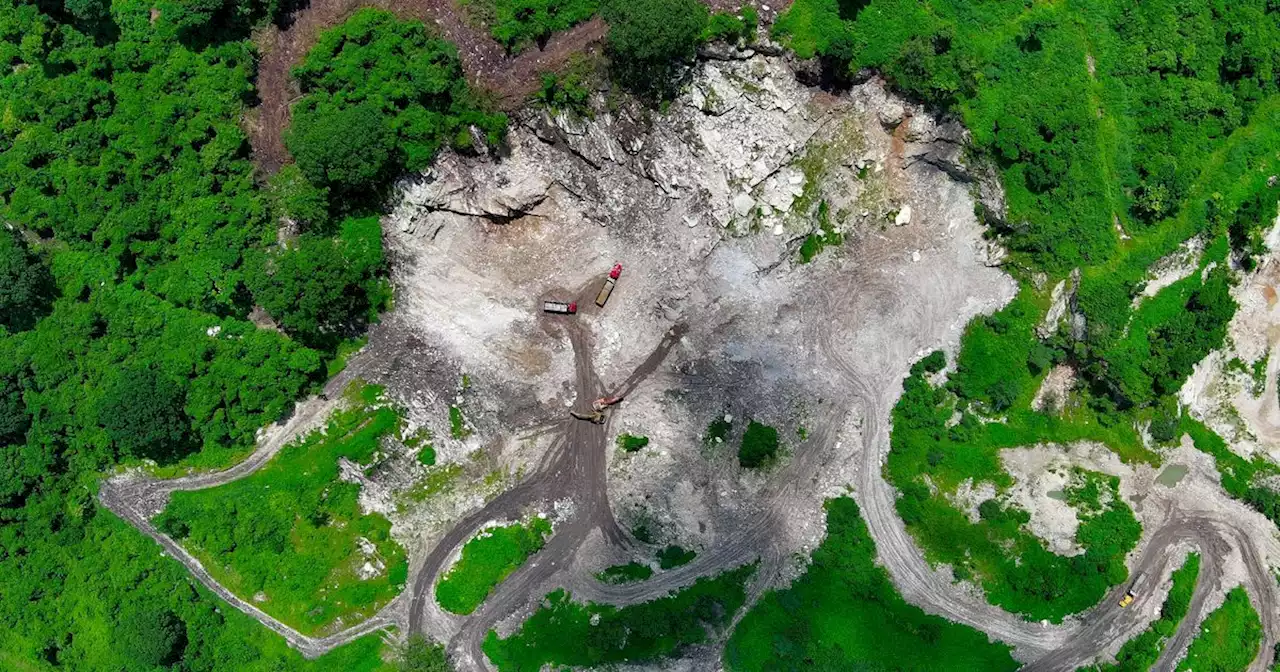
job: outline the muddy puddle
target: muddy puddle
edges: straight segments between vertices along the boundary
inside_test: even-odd
[[[1156,478],[1156,482],[1166,487],[1173,487],[1188,474],[1189,470],[1188,466],[1180,464],[1172,464],[1165,468]]]

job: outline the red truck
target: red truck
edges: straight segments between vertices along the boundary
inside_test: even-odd
[[[614,288],[622,270],[622,264],[616,263],[613,267],[605,280],[604,284],[596,298],[596,305],[600,307],[604,307],[610,296]]]

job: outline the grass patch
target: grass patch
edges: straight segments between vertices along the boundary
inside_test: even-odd
[[[520,566],[531,555],[541,549],[551,531],[551,524],[545,518],[535,517],[526,524],[517,524],[489,529],[471,540],[463,547],[461,557],[436,586],[436,597],[442,608],[456,614],[470,614],[479,606],[493,589]]]
[[[990,643],[984,633],[929,614],[903,600],[876,559],[876,549],[854,500],[844,497],[827,502],[827,536],[813,555],[809,569],[787,589],[768,592],[740,622],[727,643],[724,659],[727,669],[736,672],[762,672],[766,670],[799,669],[799,660],[813,670],[882,670],[993,671],[1017,669],[1007,646]]]
[[[650,438],[643,436],[637,436],[623,433],[619,435],[616,440],[617,446],[626,452],[636,452],[648,445]]]
[[[404,550],[390,538],[390,523],[380,515],[361,515],[357,501],[359,486],[338,480],[338,458],[363,464],[369,461],[384,437],[393,436],[402,422],[395,409],[376,405],[379,387],[353,387],[350,408],[333,413],[326,427],[290,444],[255,474],[229,484],[202,491],[174,493],[171,503],[157,520],[157,526],[176,539],[203,561],[211,574],[232,591],[304,633],[317,633],[340,618],[349,625],[369,616],[403,589],[408,570]],[[378,575],[364,581],[356,573],[366,561],[385,565]],[[373,545],[368,557],[361,549],[362,539]],[[260,592],[266,601],[252,600]]]
[[[756,468],[771,462],[776,456],[779,445],[778,431],[773,427],[751,420],[743,436],[738,453],[740,465],[746,468]]]
[[[745,583],[757,568],[753,564],[700,580],[691,586],[656,600],[621,608],[605,605],[574,603],[563,590],[554,591],[513,636],[503,639],[491,630],[484,643],[484,651],[501,672],[532,672],[548,666],[556,670],[564,666],[590,667],[619,663],[641,664],[677,654],[685,647],[706,642],[718,631],[726,626],[745,601]]]
[[[668,545],[658,552],[657,557],[660,569],[667,570],[682,566],[692,561],[696,556],[696,552],[691,550],[687,550],[677,545]]]
[[[332,378],[346,369],[349,358],[367,345],[368,339],[366,335],[358,338],[350,338],[342,341],[337,345],[333,357],[326,362],[327,372],[327,378]]]
[[[409,503],[422,502],[449,491],[463,474],[463,466],[456,463],[449,463],[444,465],[430,466],[426,476],[403,494],[398,502],[399,509],[403,511]]]
[[[844,243],[844,235],[836,229],[830,220],[829,207],[825,200],[820,202],[818,209],[818,216],[819,228],[804,239],[798,251],[801,263],[809,263],[821,253],[828,246],[838,247]]]
[[[1217,672],[1234,672],[1247,669],[1257,654],[1262,640],[1262,628],[1260,620],[1243,587],[1239,586],[1228,593],[1225,603],[1206,618],[1196,639],[1192,641],[1186,656],[1176,669],[1180,672],[1210,670]]]
[[[1180,622],[1187,614],[1194,591],[1200,567],[1200,555],[1192,553],[1188,555],[1182,566],[1172,574],[1172,587],[1162,606],[1159,618],[1142,633],[1125,643],[1116,656],[1116,663],[1099,665],[1089,668],[1089,672],[1146,672],[1155,664],[1168,639],[1174,635]]]
[[[471,428],[467,425],[461,408],[456,405],[451,405],[449,409],[450,433],[452,437],[457,440],[462,440],[470,436],[472,432]]]
[[[619,584],[643,581],[652,577],[653,573],[652,567],[646,564],[633,561],[626,564],[611,566],[596,574],[596,578],[602,582],[612,584]]]

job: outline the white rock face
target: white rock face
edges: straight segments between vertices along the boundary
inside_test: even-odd
[[[990,261],[998,248],[982,240],[963,158],[964,130],[916,111],[897,140],[882,125],[881,107],[905,120],[908,108],[874,80],[838,96],[800,85],[785,59],[756,55],[747,59],[701,62],[688,90],[661,116],[624,105],[583,120],[531,110],[513,120],[506,153],[499,159],[444,154],[428,174],[407,182],[386,227],[396,287],[396,309],[376,330],[396,333],[430,358],[388,357],[389,394],[407,404],[413,423],[433,428],[438,465],[463,462],[474,452],[511,473],[534,470],[551,441],[526,439],[520,430],[562,416],[574,399],[574,355],[561,325],[573,318],[589,338],[593,366],[606,387],[625,381],[675,324],[689,329],[656,371],[612,410],[611,428],[651,438],[650,446],[634,454],[611,454],[608,487],[615,514],[625,528],[643,511],[662,531],[662,542],[699,550],[759,519],[769,475],[739,468],[735,448],[751,419],[775,426],[791,447],[849,392],[849,381],[826,359],[838,355],[876,375],[904,376],[917,348],[953,350],[969,319],[1009,301],[1017,286]],[[787,496],[785,535],[776,542],[787,554],[818,545],[823,535],[823,498],[846,492],[861,462],[863,420],[856,409],[838,418],[820,476]],[[464,441],[448,440],[448,404],[455,402],[457,376],[431,388],[433,371],[467,371],[473,383],[462,404],[473,435]],[[410,545],[429,538],[445,514],[425,510],[411,515],[392,510],[393,534]],[[626,267],[606,309],[597,311],[592,300],[606,271],[617,261]],[[823,229],[842,234],[806,263],[799,263],[802,241]],[[711,419],[722,417],[734,427],[723,446],[708,446],[703,438]],[[540,301],[576,299],[580,310],[574,318],[544,316]]]
[[[895,217],[894,222],[896,226],[904,226],[910,223],[912,218],[912,209],[910,205],[904,205]]]

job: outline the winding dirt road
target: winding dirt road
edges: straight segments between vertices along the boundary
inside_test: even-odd
[[[856,407],[861,413],[863,446],[855,493],[883,563],[906,599],[950,620],[968,624],[1012,645],[1031,671],[1075,670],[1113,643],[1133,636],[1145,627],[1140,610],[1116,607],[1121,588],[1091,610],[1059,627],[1029,623],[962,592],[928,565],[893,508],[897,493],[881,476],[880,464],[889,447],[889,413],[900,392],[900,373],[893,370],[893,361],[907,361],[919,345],[904,337],[878,354],[861,352],[857,364],[849,361],[830,325],[813,334],[824,359],[846,378],[850,401],[829,406],[814,423],[815,430],[768,487],[766,511],[689,564],[636,584],[609,585],[566,575],[577,552],[592,532],[599,529],[607,543],[624,547],[632,543],[614,520],[606,489],[607,426],[563,419],[548,426],[558,436],[532,476],[451,527],[416,568],[411,588],[366,621],[323,639],[302,635],[224,588],[208,574],[199,561],[150,523],[174,491],[213,488],[254,473],[292,439],[320,423],[337,402],[315,399],[304,402],[287,422],[272,429],[247,460],[225,471],[166,480],[122,474],[105,482],[98,496],[102,504],[155,540],[212,592],[275,632],[309,658],[391,625],[450,638],[450,650],[463,669],[487,669],[481,646],[486,633],[498,622],[536,601],[550,580],[573,585],[576,598],[622,605],[654,599],[703,577],[759,558],[763,561],[750,595],[757,598],[781,566],[782,553],[772,545],[783,519],[775,509],[835,455],[837,437]],[[1165,523],[1152,532],[1134,568],[1145,576],[1137,587],[1141,600],[1164,599],[1156,590],[1179,546],[1195,547],[1205,559],[1190,610],[1155,669],[1171,669],[1196,633],[1208,598],[1220,588],[1220,563],[1237,548],[1249,574],[1245,584],[1264,623],[1264,643],[1250,670],[1265,670],[1280,632],[1280,601],[1269,570],[1246,533],[1229,519],[1198,512],[1168,511]],[[549,544],[495,589],[478,611],[464,619],[443,613],[434,604],[433,584],[455,550],[488,521],[519,516],[536,505],[571,500],[574,514],[559,522]],[[579,322],[565,322],[562,330],[573,345],[579,406],[607,393],[592,364],[589,334]],[[676,326],[612,395],[627,395],[656,370],[680,338],[684,327]],[[867,306],[841,306],[838,302],[888,300],[893,296],[871,283],[850,291],[833,290],[828,297],[828,313]],[[326,388],[334,397],[360,370],[358,359]],[[923,299],[912,312],[922,334],[934,313]]]

